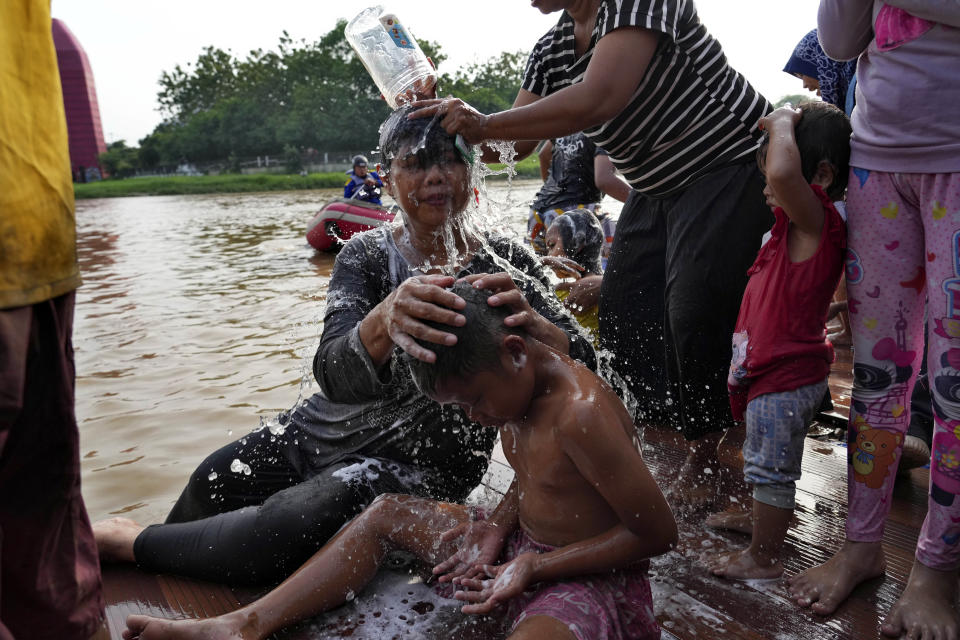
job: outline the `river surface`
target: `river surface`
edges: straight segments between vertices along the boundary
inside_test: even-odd
[[[322,190],[243,194],[120,198],[77,201],[78,254],[84,285],[78,290],[74,336],[77,375],[76,408],[81,437],[83,492],[92,521],[121,513],[144,524],[162,521],[194,468],[208,453],[258,427],[260,423],[317,390],[310,367],[321,331],[327,284],[335,255],[315,252],[304,240],[305,227],[316,211],[339,191]],[[502,225],[520,232],[525,228],[527,209],[540,181],[490,182],[486,196],[502,214]],[[603,209],[617,216],[621,204],[607,197]]]

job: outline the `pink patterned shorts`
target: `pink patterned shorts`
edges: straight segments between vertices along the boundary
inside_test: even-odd
[[[510,601],[507,606],[507,620],[512,619],[511,632],[526,618],[541,615],[553,617],[566,625],[579,640],[660,639],[660,629],[653,612],[651,588],[647,576],[648,561],[644,561],[619,571],[582,576],[566,580],[539,583],[521,596]],[[546,553],[557,548],[536,542],[519,526],[507,541],[500,560],[505,563],[525,552]]]

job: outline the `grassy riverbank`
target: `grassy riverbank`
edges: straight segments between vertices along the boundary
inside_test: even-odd
[[[80,199],[155,195],[171,195],[250,192],[342,188],[345,178],[343,173],[316,173],[305,176],[274,174],[261,174],[243,175],[229,174],[213,176],[140,177],[116,180],[109,180],[75,185],[75,198]],[[518,176],[528,178],[539,177],[539,166],[536,158],[531,156],[517,164]],[[494,169],[500,169],[503,165],[490,165]]]

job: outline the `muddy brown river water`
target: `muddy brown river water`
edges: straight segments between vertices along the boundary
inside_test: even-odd
[[[210,452],[245,433],[317,389],[309,367],[322,327],[326,288],[335,255],[317,253],[303,240],[306,224],[334,191],[302,191],[277,193],[121,198],[77,202],[78,253],[84,284],[78,291],[74,337],[77,374],[76,408],[81,437],[83,493],[92,521],[120,513],[146,524],[163,520],[195,466]],[[503,213],[503,225],[519,231],[526,227],[527,207],[540,181],[491,182],[488,194]],[[616,216],[621,204],[607,197],[603,207]]]

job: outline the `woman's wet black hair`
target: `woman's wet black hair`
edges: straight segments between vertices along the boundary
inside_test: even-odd
[[[832,165],[834,172],[834,179],[825,192],[834,200],[842,199],[848,183],[850,152],[850,138],[852,131],[849,119],[842,110],[829,103],[820,101],[800,103],[801,117],[795,128],[795,137],[801,160],[801,170],[806,182],[811,182],[816,174],[821,161],[827,161]],[[764,166],[769,136],[765,131],[757,155],[760,166]]]
[[[500,367],[500,352],[498,348],[501,337],[508,334],[525,335],[523,330],[504,325],[504,319],[513,312],[506,306],[491,307],[486,300],[493,294],[490,290],[478,289],[466,282],[457,282],[449,290],[464,299],[466,306],[457,312],[465,316],[467,322],[462,326],[455,326],[429,321],[423,323],[442,331],[454,334],[457,338],[456,344],[449,346],[417,340],[419,345],[436,353],[436,362],[426,363],[403,354],[417,388],[427,396],[435,392],[439,381],[452,378],[461,379],[483,371],[498,371]]]
[[[415,152],[423,167],[446,161],[447,155],[452,151],[457,161],[464,162],[456,151],[454,136],[446,132],[438,118],[428,117],[409,119],[408,115],[416,109],[408,105],[397,109],[384,121],[380,128],[379,148],[381,169],[385,172],[389,171],[390,165],[404,147],[408,147]]]

